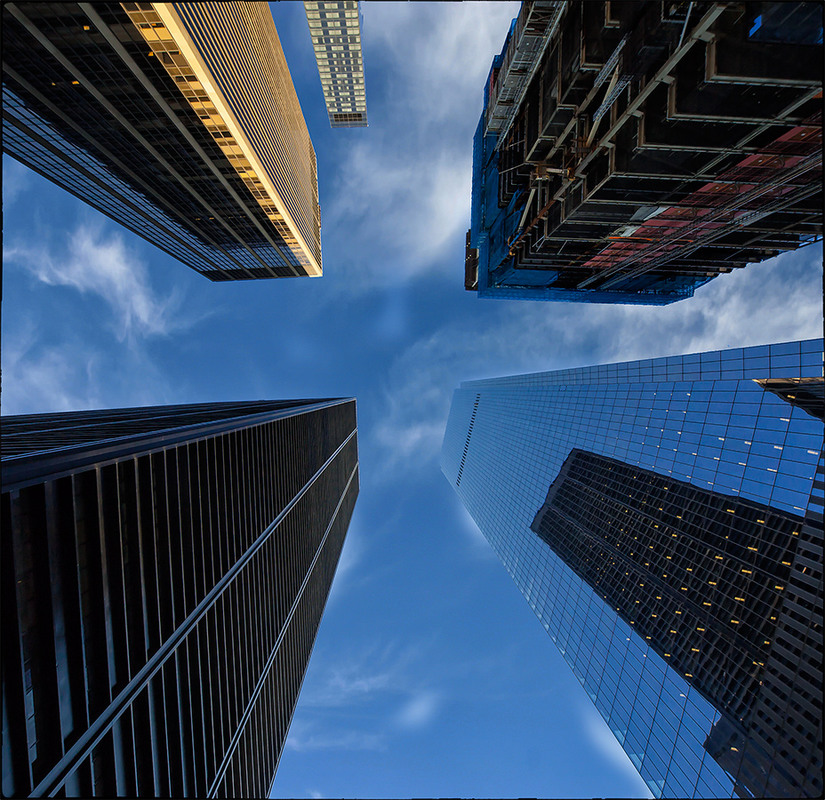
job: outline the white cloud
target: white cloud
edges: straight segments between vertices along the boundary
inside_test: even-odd
[[[450,238],[468,226],[470,197],[471,168],[468,153],[457,154],[444,148],[420,159],[413,152],[400,161],[396,144],[377,134],[351,149],[343,167],[347,175],[346,182],[339,182],[337,193],[325,210],[324,224],[336,227],[349,241],[348,252],[369,254],[368,258],[347,264],[347,285],[358,289],[394,283],[432,269]]]
[[[31,186],[33,173],[30,169],[10,157],[4,155],[2,161],[2,198],[4,207],[8,210],[17,198]]]
[[[403,648],[392,642],[383,644],[375,643],[357,653],[346,655],[339,654],[321,667],[320,679],[305,688],[302,694],[302,703],[312,707],[330,708],[369,703],[377,697],[406,690],[409,685],[408,669],[421,655],[423,645],[407,643]]]
[[[4,332],[2,352],[2,411],[6,415],[54,412],[157,404],[167,402],[170,388],[167,379],[157,365],[141,347],[109,347],[106,341],[103,347],[68,332],[58,344],[46,341],[40,332],[37,315],[33,314],[22,320],[14,331]]]
[[[625,752],[604,721],[593,708],[587,708],[583,720],[585,732],[589,738],[594,749],[606,760],[613,763],[615,767],[625,772],[627,776],[640,784],[640,790],[646,791],[648,798],[653,796],[641,781],[639,774]]]
[[[407,121],[411,114],[430,122],[446,122],[460,115],[471,117],[469,125],[474,129],[480,112],[483,88],[494,55],[500,53],[511,19],[518,14],[520,2],[408,3],[390,3],[369,3],[364,15],[365,48],[370,56],[394,61],[392,98],[396,107],[405,107],[406,115],[400,118]]]
[[[304,732],[300,733],[294,730],[294,724],[289,733],[285,744],[286,748],[300,752],[315,750],[368,750],[381,751],[386,750],[386,744],[385,737],[381,734],[350,730],[339,732],[330,732],[318,733]]]
[[[821,245],[815,245],[717,278],[698,290],[695,297],[664,307],[480,300],[476,302],[499,305],[490,312],[451,322],[412,343],[393,362],[383,388],[383,409],[369,439],[382,452],[382,468],[375,473],[387,480],[399,471],[415,468],[438,457],[452,393],[462,380],[672,355],[822,336]]]
[[[452,506],[457,517],[457,527],[465,533],[465,538],[471,548],[472,555],[486,560],[498,560],[495,552],[465,507],[462,503],[454,503]]]
[[[3,347],[2,362],[3,375],[2,396],[2,408],[5,415],[66,411],[100,406],[99,386],[96,378],[99,357],[95,352],[84,350],[75,345],[63,344],[41,349],[35,347],[35,332],[32,324],[27,324],[15,337],[7,337]]]
[[[356,512],[351,520],[337,566],[333,583],[327,601],[327,607],[341,596],[354,572],[355,567],[361,562],[366,548],[366,540],[358,524],[358,516]]]
[[[425,726],[435,718],[439,707],[439,698],[435,693],[427,691],[417,693],[406,702],[399,711],[396,720],[399,726],[408,729],[416,729]]]
[[[394,732],[420,729],[434,719],[441,704],[441,694],[421,680],[421,664],[427,662],[431,642],[406,642],[402,644],[395,642],[375,643],[354,653],[335,653],[332,659],[317,651],[313,656],[312,671],[301,693],[299,712],[290,729],[286,746],[297,751],[320,750],[386,750]]]
[[[653,314],[646,314],[643,307],[624,307],[626,315],[615,320],[619,335],[613,345],[611,357],[615,361],[722,349],[822,336],[822,245],[814,245],[718,277],[696,291],[694,298],[664,307],[649,309]]]
[[[159,298],[152,289],[145,265],[125,243],[120,233],[104,234],[99,227],[81,223],[68,237],[65,255],[55,255],[47,245],[12,244],[4,249],[4,260],[22,265],[39,280],[48,285],[71,287],[81,292],[97,294],[109,304],[115,316],[119,340],[131,339],[135,336],[165,335],[173,330],[190,325],[192,321],[180,319],[180,297]]]
[[[364,11],[364,56],[373,64],[393,64],[387,75],[387,98],[375,106],[382,109],[382,118],[372,120],[370,134],[342,153],[329,200],[322,205],[326,253],[347,254],[345,289],[358,291],[398,283],[434,270],[450,244],[461,241],[460,235],[469,226],[472,138],[481,110],[483,86],[494,54],[500,51],[510,19],[518,12],[519,3],[463,3],[457,4],[373,3]],[[369,257],[359,261],[352,253],[369,253]]]

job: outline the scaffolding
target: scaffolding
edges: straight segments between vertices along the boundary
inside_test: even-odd
[[[821,97],[822,7],[814,2],[735,7],[723,2],[626,3],[596,2],[587,5],[556,3],[547,41],[525,45],[523,27],[536,13],[535,4],[525,3],[491,75],[474,161],[473,222],[468,250],[477,250],[477,289],[480,296],[665,303],[684,298],[713,277],[818,240],[822,231]],[[504,116],[505,101],[520,98]]]
[[[560,19],[566,5],[566,0],[538,0],[524,3],[516,20],[502,64],[490,89],[490,99],[487,105],[486,132],[505,136],[511,127],[513,120],[550,40],[556,31]]]

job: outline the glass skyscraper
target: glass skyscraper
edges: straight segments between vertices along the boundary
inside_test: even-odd
[[[269,7],[264,3],[227,2],[141,3],[35,3],[6,3],[3,7],[3,150],[213,281],[322,275],[316,157]]]
[[[455,392],[442,449],[443,471],[655,797],[821,796],[822,788],[822,612],[823,412],[822,339],[466,382]]]
[[[2,787],[4,796],[263,797],[269,794],[358,492],[356,405],[353,399],[203,404],[18,416],[2,418]]]

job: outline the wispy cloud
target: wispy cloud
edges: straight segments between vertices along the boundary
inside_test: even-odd
[[[398,156],[398,143],[389,136],[378,135],[352,148],[343,167],[347,175],[339,180],[336,193],[325,211],[325,224],[337,229],[350,245],[342,252],[370,254],[368,258],[358,259],[353,256],[347,265],[347,286],[359,290],[399,282],[432,269],[450,238],[468,226],[471,168],[466,152],[458,156],[451,150],[439,147],[424,160],[413,153],[401,160]]]
[[[290,749],[300,752],[316,750],[367,750],[382,751],[387,749],[386,738],[383,734],[349,730],[337,732],[333,731],[313,732],[308,728],[302,731],[300,725],[292,724],[285,746]],[[319,794],[313,796],[323,796]]]
[[[350,580],[355,573],[356,566],[361,562],[367,547],[367,541],[359,525],[359,515],[357,511],[351,520],[335,573],[335,577],[327,601],[328,606],[337,600],[346,589]]]
[[[170,390],[168,379],[142,347],[111,346],[106,339],[101,343],[87,340],[75,332],[67,332],[61,341],[55,342],[42,335],[37,314],[22,318],[15,330],[4,333],[2,352],[2,411],[7,415],[158,404],[169,400]]]
[[[126,245],[120,233],[104,233],[100,226],[83,223],[68,235],[68,241],[57,251],[45,244],[14,243],[4,247],[4,259],[25,268],[36,278],[46,285],[71,287],[83,293],[93,293],[100,297],[109,305],[114,316],[117,335],[120,340],[131,339],[135,337],[165,335],[174,330],[191,325],[192,321],[180,315],[181,297],[175,294],[165,298],[159,297],[151,285],[146,266],[130,247]]]
[[[460,256],[461,235],[469,223],[469,194],[471,175],[472,137],[481,109],[481,89],[493,56],[501,49],[507,24],[518,11],[518,3],[463,3],[457,4],[371,3],[364,22],[364,53],[373,65],[392,64],[381,87],[368,83],[368,93],[383,92],[376,105],[384,116],[374,120],[370,135],[343,151],[331,183],[332,190],[323,207],[326,252],[343,254],[348,278],[344,286],[354,292],[398,283],[434,270],[451,246]],[[356,253],[370,254],[360,261]]]
[[[408,643],[401,647],[396,641],[371,646],[355,653],[337,657],[324,665],[319,680],[305,690],[302,702],[313,707],[339,707],[367,703],[380,694],[403,691],[410,685],[409,667],[421,656],[423,645]]]
[[[592,707],[585,710],[583,720],[584,728],[594,749],[607,760],[611,762],[619,769],[626,773],[628,777],[638,782],[639,774],[619,743],[603,720]],[[647,797],[654,796],[648,791]]]
[[[99,385],[97,380],[99,353],[79,347],[76,343],[66,343],[43,348],[37,346],[34,325],[28,321],[18,333],[5,337],[2,356],[3,379],[2,392],[2,406],[4,415],[63,411],[98,407],[100,403]]]
[[[300,703],[302,711],[290,730],[287,746],[295,750],[385,750],[399,732],[420,730],[435,719],[442,704],[442,694],[423,678],[422,664],[427,662],[433,642],[421,641],[400,643],[393,641],[369,646],[350,653],[336,653],[334,658],[326,658],[322,652],[313,655],[313,671],[302,692]]]
[[[8,210],[18,197],[31,186],[33,174],[26,166],[3,154],[2,163],[2,198],[4,207]]]
[[[440,698],[436,693],[429,691],[417,692],[403,704],[396,718],[397,724],[401,727],[407,729],[416,729],[424,727],[435,719],[440,705]]]
[[[718,278],[698,290],[694,298],[663,307],[477,300],[500,305],[479,315],[448,323],[409,345],[395,360],[388,373],[382,397],[383,410],[370,438],[383,455],[382,469],[375,472],[388,478],[429,460],[433,465],[439,453],[452,392],[463,380],[736,347],[821,336],[822,245],[816,245]]]
[[[481,88],[489,70],[493,55],[501,50],[510,20],[519,13],[520,2],[472,2],[441,4],[388,2],[369,4],[369,14],[364,20],[365,47],[371,50],[370,56],[394,60],[390,101],[400,107],[410,99],[416,102],[407,112],[421,114],[429,121],[445,121],[461,114],[476,113],[470,124],[473,129],[481,110]]]

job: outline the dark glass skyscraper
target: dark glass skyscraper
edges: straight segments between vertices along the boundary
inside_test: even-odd
[[[3,795],[64,794],[71,796],[265,796],[270,790],[359,488],[355,400],[337,399],[190,405],[6,417],[2,425]]]
[[[469,382],[455,392],[442,453],[443,471],[655,796],[820,796],[822,789],[822,517],[823,505],[822,416],[822,340],[816,340]]]
[[[481,297],[613,303],[665,304],[691,296],[696,288],[719,275],[799,247],[822,236],[821,76],[823,11],[821,2],[696,2],[524,0],[484,85],[483,110],[474,139],[471,225],[465,255],[465,287]]]
[[[320,219],[315,154],[270,11],[266,3],[225,2],[143,3],[74,3],[24,2],[3,5],[3,150],[214,281],[321,275]]]

